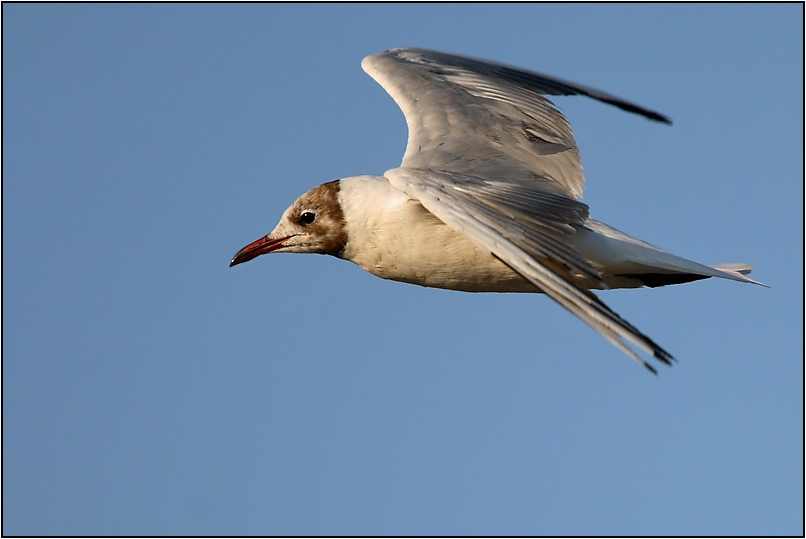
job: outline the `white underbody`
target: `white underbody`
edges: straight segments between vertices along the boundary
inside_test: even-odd
[[[464,235],[446,225],[416,201],[394,187],[383,177],[359,176],[342,179],[339,197],[347,222],[349,239],[342,256],[377,277],[425,286],[471,292],[541,292],[538,288],[486,250],[479,247]],[[569,241],[600,273],[608,288],[633,288],[643,286],[642,281],[621,275],[648,273],[682,273],[725,278],[747,282],[754,282],[737,271],[747,269],[745,265],[713,267],[702,265],[665,252],[590,218],[576,233],[569,236]],[[592,281],[580,280],[579,284],[588,288],[602,288]]]

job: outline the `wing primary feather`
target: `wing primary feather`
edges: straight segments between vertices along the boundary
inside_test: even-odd
[[[623,110],[640,115],[652,120],[667,124],[672,124],[671,119],[660,113],[635,104],[608,93],[556,77],[495,62],[461,55],[414,48],[394,49],[378,54],[388,54],[401,60],[416,63],[429,64],[435,67],[441,67],[444,72],[446,66],[457,68],[496,77],[521,86],[539,88],[541,92],[550,95],[583,95],[617,107]],[[493,86],[490,90],[497,90]]]

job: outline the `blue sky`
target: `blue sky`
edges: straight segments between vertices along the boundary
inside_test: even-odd
[[[247,534],[609,534],[734,535],[803,534],[803,5],[60,5],[4,4],[3,14],[3,533],[12,535]],[[680,359],[655,378],[546,297],[514,294],[462,294],[379,280],[347,262],[323,256],[275,255],[229,269],[232,254],[271,229],[297,195],[320,183],[351,174],[379,174],[399,164],[407,138],[403,117],[389,96],[359,68],[364,55],[398,46],[417,46],[473,55],[549,73],[610,92],[667,114],[675,121],[672,128],[581,98],[557,99],[574,127],[588,181],[585,197],[594,217],[677,254],[705,263],[748,262],[768,288],[709,280],[666,288],[603,292],[606,303]]]

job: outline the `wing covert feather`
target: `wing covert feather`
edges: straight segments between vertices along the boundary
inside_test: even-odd
[[[667,118],[657,113],[600,91],[553,77],[492,62],[447,53],[412,48],[391,50],[366,57],[361,65],[395,100],[405,115],[409,130],[409,140],[401,166],[464,173],[491,179],[502,179],[527,185],[536,179],[542,179],[539,188],[560,194],[581,196],[584,184],[580,155],[569,123],[545,95],[584,95],[661,122],[671,123]]]

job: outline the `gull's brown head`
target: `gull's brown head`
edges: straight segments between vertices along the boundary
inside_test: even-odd
[[[284,213],[279,223],[272,232],[241,249],[231,260],[230,266],[244,263],[261,255],[274,252],[313,253],[340,256],[347,242],[347,235],[344,216],[339,199],[340,181],[336,180],[321,185],[300,196]]]

